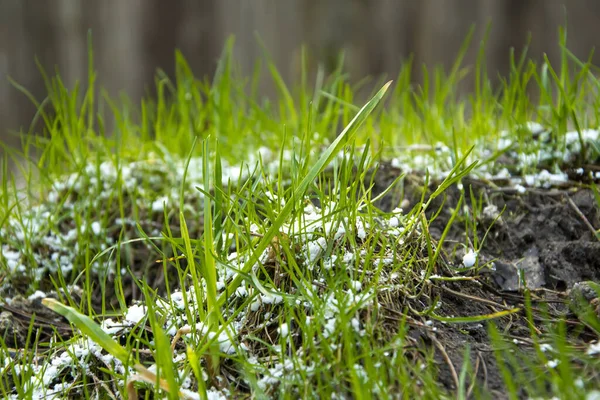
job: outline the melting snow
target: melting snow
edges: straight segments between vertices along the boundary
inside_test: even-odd
[[[125,315],[125,320],[129,322],[134,325],[138,323],[145,317],[147,313],[147,309],[145,306],[139,305],[132,305],[127,311]]]
[[[474,266],[476,262],[477,258],[477,252],[473,251],[474,250],[469,250],[463,257],[462,262],[463,264],[466,268],[470,268]]]

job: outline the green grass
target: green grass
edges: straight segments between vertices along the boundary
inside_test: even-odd
[[[478,257],[472,266],[452,262],[461,251],[485,249],[491,227],[502,222],[501,212],[485,218],[487,199],[462,187],[467,176],[497,188],[506,184],[518,192],[570,184],[563,171],[596,163],[600,153],[597,131],[600,111],[598,68],[577,59],[566,49],[566,31],[560,30],[559,41],[563,56],[558,68],[510,53],[510,74],[495,88],[485,71],[485,42],[474,67],[462,66],[467,40],[450,71],[424,68],[422,85],[411,83],[413,65],[407,61],[392,84],[376,85],[367,100],[355,99],[358,89],[340,67],[329,77],[319,70],[315,84],[308,83],[304,56],[300,84],[288,88],[267,56],[264,61],[279,92],[275,100],[258,96],[258,71],[249,79],[239,74],[228,42],[213,80],[195,78],[181,53],[175,55],[176,73],[173,81],[158,71],[155,92],[135,107],[125,98],[111,99],[97,86],[91,53],[88,81],[69,90],[57,76],[45,76],[49,96],[40,102],[18,86],[39,108],[29,131],[22,132],[22,149],[5,152],[0,200],[1,292],[13,306],[41,290],[44,304],[73,323],[72,333],[46,319],[42,330],[37,324],[3,325],[5,333],[1,348],[0,394],[13,398],[64,397],[150,396],[156,390],[171,398],[262,397],[301,398],[494,398],[494,393],[476,378],[481,368],[474,349],[458,349],[464,363],[439,361],[445,345],[436,338],[436,329],[487,324],[507,396],[585,398],[598,382],[599,361],[581,341],[569,343],[565,315],[547,314],[527,302],[461,315],[446,314],[438,296],[446,283],[476,284],[491,262]],[[438,240],[430,235],[430,226],[439,218],[451,187],[460,195]],[[521,354],[507,331],[514,320],[530,327],[530,350]],[[374,189],[382,177],[384,160],[401,169],[383,192]],[[594,312],[581,313],[577,329],[599,333]],[[443,242],[457,226],[466,233],[449,254]],[[7,165],[13,160],[25,183],[19,190]],[[464,79],[474,79],[474,91],[464,96],[457,89]],[[417,179],[419,201],[403,205]],[[441,385],[441,365],[446,365],[453,387]],[[410,334],[416,330],[430,346]],[[514,163],[498,162],[506,156]]]

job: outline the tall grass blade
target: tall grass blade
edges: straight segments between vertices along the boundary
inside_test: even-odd
[[[373,111],[382,99],[393,81],[389,81],[378,91],[372,99],[367,102],[351,121],[308,172],[294,190],[292,198],[298,199],[303,197],[309,186],[331,161],[340,150]],[[272,239],[278,234],[279,230],[291,213],[295,204],[291,201],[288,201],[276,219],[260,241],[243,267],[242,272],[248,273],[271,243]],[[227,292],[233,292],[238,288],[243,278],[238,275],[232,282],[229,287]],[[221,305],[226,301],[226,294],[222,294],[218,300],[218,304]]]

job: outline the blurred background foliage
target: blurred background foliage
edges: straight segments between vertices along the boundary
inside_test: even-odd
[[[0,138],[7,140],[7,132],[26,131],[36,111],[30,101],[9,83],[8,76],[29,90],[40,100],[47,91],[34,59],[51,74],[57,68],[68,87],[78,79],[85,81],[87,73],[87,33],[91,30],[99,83],[113,96],[125,92],[135,102],[145,94],[153,92],[155,71],[158,67],[172,77],[174,70],[174,49],[181,49],[197,77],[212,76],[227,37],[234,35],[236,39],[234,53],[243,74],[250,75],[258,59],[262,58],[261,40],[286,81],[297,82],[300,72],[301,45],[306,46],[311,74],[320,63],[328,70],[335,68],[340,51],[344,51],[346,70],[355,82],[367,76],[395,78],[401,65],[413,54],[416,82],[420,64],[450,66],[471,27],[475,23],[476,31],[464,64],[473,66],[479,45],[490,23],[486,48],[489,76],[507,73],[510,47],[520,51],[529,42],[529,56],[540,61],[545,52],[552,62],[557,62],[560,50],[557,44],[558,26],[568,24],[568,48],[578,57],[586,59],[600,37],[600,1],[596,0],[229,0],[113,0],[93,1],[71,0],[0,0]],[[263,79],[262,93],[268,95],[274,91],[269,79]],[[465,82],[464,90],[469,91],[471,82]]]

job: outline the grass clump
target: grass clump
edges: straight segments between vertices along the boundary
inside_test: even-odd
[[[592,254],[598,254],[598,108],[596,67],[574,58],[564,46],[566,33],[560,32],[563,60],[559,70],[511,55],[511,72],[496,91],[485,74],[484,45],[473,72],[461,66],[466,43],[449,74],[440,69],[426,70],[421,87],[411,84],[411,63],[406,63],[395,82],[377,89],[361,109],[355,105],[354,89],[340,69],[326,79],[321,71],[313,88],[303,79],[298,88],[287,88],[268,59],[267,64],[279,92],[280,102],[263,101],[255,93],[256,81],[237,76],[229,41],[213,81],[195,79],[181,54],[177,53],[175,80],[157,73],[155,97],[143,100],[139,108],[109,98],[97,89],[91,60],[85,93],[65,88],[58,77],[48,78],[49,99],[38,103],[42,132],[23,133],[23,151],[12,153],[26,182],[19,190],[4,161],[0,223],[3,308],[0,387],[5,398],[106,396],[132,398],[160,393],[170,398],[267,397],[296,398],[469,398],[591,395],[597,381],[598,295],[587,282],[600,279]],[[458,96],[458,83],[469,76],[475,77],[475,91],[468,96]],[[386,95],[387,106],[376,108]]]

